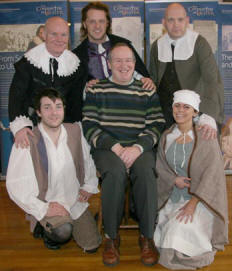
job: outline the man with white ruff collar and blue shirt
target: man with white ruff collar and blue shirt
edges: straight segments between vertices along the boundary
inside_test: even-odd
[[[10,128],[15,137],[15,142],[17,146],[20,142],[20,147],[27,147],[29,143],[27,135],[32,133],[31,128],[36,122],[36,115],[32,108],[34,96],[42,89],[46,87],[52,87],[57,89],[66,99],[66,111],[65,122],[72,122],[81,120],[82,104],[82,91],[84,87],[86,74],[83,69],[78,57],[68,50],[69,32],[69,28],[67,22],[60,17],[51,17],[46,21],[45,28],[43,33],[45,42],[37,46],[25,53],[21,60],[15,63],[15,72],[10,89],[9,96],[9,108]]]
[[[167,6],[162,22],[167,32],[152,44],[150,58],[150,73],[153,80],[156,85],[166,122],[168,127],[174,122],[172,114],[172,102],[173,94],[176,90],[185,89],[190,89],[195,91],[200,95],[201,99],[200,112],[204,114],[200,118],[200,125],[209,123],[208,119],[211,117],[215,119],[219,128],[223,122],[224,114],[224,90],[223,85],[212,50],[204,37],[188,28],[189,22],[189,18],[184,7],[178,3],[173,3]]]

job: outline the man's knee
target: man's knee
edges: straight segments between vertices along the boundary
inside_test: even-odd
[[[105,178],[110,174],[112,178],[120,178],[125,176],[126,174],[126,168],[124,164],[120,158],[117,155],[110,151],[95,151],[93,155],[94,160],[97,168],[100,173],[102,178],[104,179]]]
[[[109,190],[116,193],[121,193],[124,191],[126,184],[127,178],[127,174],[126,169],[122,161],[115,161],[115,163],[111,164],[111,167],[109,167],[103,172],[101,176],[102,180],[102,193],[109,193]]]
[[[136,160],[132,166],[131,170],[131,174],[138,177],[146,179],[146,177],[148,177],[152,176],[156,177],[155,170],[155,156],[153,152],[145,152]]]
[[[79,246],[85,250],[91,250],[96,248],[100,246],[101,240],[101,236],[97,228],[96,222],[93,217],[93,216],[89,210],[87,209],[78,219],[74,221],[73,228],[73,237],[76,242]]]
[[[44,233],[47,237],[53,241],[54,241],[61,244],[67,242],[72,236],[73,227],[72,224],[68,223],[66,223],[54,228],[52,228],[49,232],[45,230]]]

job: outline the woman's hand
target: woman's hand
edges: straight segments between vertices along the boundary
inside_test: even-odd
[[[177,176],[179,177],[176,177],[175,182],[175,184],[178,188],[182,189],[186,187],[188,187],[189,189],[190,185],[191,178],[181,176]]]
[[[180,211],[176,218],[180,222],[181,222],[184,220],[185,225],[189,220],[191,224],[192,223],[194,214],[197,204],[199,201],[196,197],[192,197],[183,207],[178,210]]]

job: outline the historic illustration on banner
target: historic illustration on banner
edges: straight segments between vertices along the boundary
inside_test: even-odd
[[[23,52],[27,51],[29,44],[34,38],[40,24],[21,24],[17,25],[0,25],[0,52]]]

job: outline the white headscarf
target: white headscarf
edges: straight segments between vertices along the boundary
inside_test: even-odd
[[[196,110],[199,112],[199,105],[201,101],[200,98],[199,94],[191,90],[179,90],[175,92],[174,91],[173,106],[176,103],[182,103],[187,104],[191,106]]]

